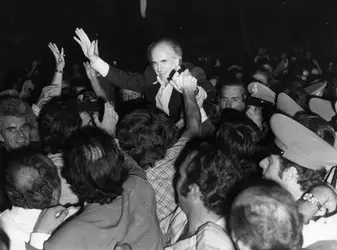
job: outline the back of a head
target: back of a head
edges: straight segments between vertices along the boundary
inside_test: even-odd
[[[76,100],[65,97],[56,97],[49,101],[42,109],[39,116],[39,125],[40,135],[45,147],[46,151],[50,153],[57,153],[63,148],[66,141],[74,130],[78,129],[81,126],[82,122],[77,105]]]
[[[5,96],[0,98],[0,122],[2,117],[9,116],[22,117],[26,117],[27,119],[28,124],[32,127],[36,124],[33,124],[36,122],[36,118],[33,113],[32,110],[26,102],[17,97],[7,96]]]
[[[302,87],[296,87],[298,88],[286,89],[284,92],[292,99],[302,108],[305,110],[309,110],[308,103],[309,99],[307,98],[309,97],[308,95]]]
[[[163,159],[166,153],[166,150],[174,144],[178,135],[178,131],[171,120],[167,116],[166,114],[160,111],[135,110],[124,117],[117,126],[117,137],[121,148],[127,153],[144,169],[151,167],[159,160]]]
[[[309,129],[321,138],[332,146],[334,147],[335,141],[335,136],[336,138],[335,132],[333,128],[329,123],[319,116],[315,114],[308,113],[304,111],[295,114],[294,119],[294,120],[298,122]]]
[[[112,137],[104,131],[94,127],[83,127],[70,136],[67,148],[64,152],[65,166],[63,174],[74,192],[78,196],[80,200],[90,203],[109,204],[123,193],[123,184],[127,177],[127,171],[124,165],[124,155]]]
[[[301,249],[302,243],[302,231],[303,225],[302,218],[298,212],[296,207],[296,203],[290,193],[276,183],[271,181],[265,180],[248,188],[241,192],[233,203],[230,218],[230,226],[231,232],[236,243],[240,249],[240,244],[248,247],[253,250],[267,250],[282,249],[297,250]]]
[[[207,209],[220,216],[227,216],[229,212],[228,199],[232,198],[227,196],[231,195],[233,186],[242,179],[242,174],[239,169],[239,163],[232,157],[230,153],[224,150],[221,142],[213,140],[205,140],[196,138],[187,143],[185,147],[175,162],[176,171],[176,175],[179,175],[179,170],[187,159],[189,159],[185,169],[186,177],[178,192],[183,196],[187,196],[191,185],[196,184],[202,194],[202,201]]]
[[[19,149],[10,153],[8,157],[7,168],[5,179],[5,188],[8,196],[13,206],[21,207],[27,209],[44,209],[57,204],[59,198],[61,185],[59,176],[56,167],[49,158],[45,156],[38,150],[31,147]]]
[[[248,158],[254,155],[256,151],[257,145],[260,139],[259,130],[255,123],[242,112],[235,110],[230,109],[222,111],[219,126],[216,133],[216,137],[224,143],[231,153],[236,154],[240,158]]]

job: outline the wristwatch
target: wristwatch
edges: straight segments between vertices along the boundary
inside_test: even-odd
[[[312,193],[306,193],[302,196],[302,200],[306,201],[317,206],[319,210],[322,206],[322,205]]]

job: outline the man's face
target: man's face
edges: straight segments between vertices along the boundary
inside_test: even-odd
[[[172,70],[177,70],[179,65],[180,59],[179,57],[173,50],[170,46],[164,43],[160,43],[154,47],[151,54],[153,67],[156,73],[162,81],[167,82],[167,78],[168,78]]]
[[[222,89],[221,93],[219,106],[220,104],[220,110],[223,110],[227,108],[235,109],[241,111],[245,108],[245,104],[243,98],[243,90],[241,86],[226,86]]]
[[[6,148],[8,150],[20,148],[26,146],[30,145],[30,128],[25,117],[6,116],[2,118],[2,127],[0,135],[0,140],[3,141]]]
[[[281,164],[279,155],[269,155],[271,156],[264,158],[261,162],[260,160],[259,166],[262,168],[263,172],[263,177],[266,179],[272,180],[278,183],[282,186],[284,186],[284,180],[281,179],[279,175],[280,169],[280,164]]]
[[[247,107],[246,114],[262,131],[263,125],[263,121],[262,108],[260,107],[258,107],[250,105]]]

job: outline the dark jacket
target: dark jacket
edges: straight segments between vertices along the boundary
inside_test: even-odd
[[[112,66],[110,66],[108,74],[105,78],[111,83],[119,88],[126,89],[138,92],[143,92],[146,100],[147,101],[155,105],[156,103],[155,98],[161,86],[160,84],[154,84],[157,80],[157,75],[152,67],[148,67],[143,74],[139,73],[127,72],[116,68]],[[178,90],[173,89],[169,105],[170,116],[174,121],[178,121],[180,119],[180,115],[182,108],[183,103],[183,99],[182,94],[177,91]],[[192,75],[198,79],[198,85],[204,89],[209,94],[215,93],[215,88],[210,82],[206,80],[206,76],[200,73],[200,69],[197,73],[199,74],[193,74],[196,71],[194,65],[188,63],[184,65],[191,71]],[[103,83],[100,84],[107,84],[107,82]],[[102,86],[105,90],[104,86]]]

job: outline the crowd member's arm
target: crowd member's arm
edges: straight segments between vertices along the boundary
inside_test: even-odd
[[[175,89],[181,90],[183,96],[185,109],[186,129],[182,136],[182,137],[189,138],[196,136],[200,136],[201,130],[201,115],[199,106],[196,99],[195,92],[197,88],[197,79],[190,75],[187,70],[180,75],[174,78]]]
[[[36,104],[33,104],[32,108],[35,115],[38,116],[40,111],[45,103],[49,101],[52,97],[59,96],[61,95],[62,90],[63,70],[65,66],[64,51],[62,47],[60,52],[56,44],[50,43],[49,42],[48,46],[52,52],[55,58],[56,64],[55,73],[52,80],[51,84],[43,88],[41,92],[40,96]]]
[[[87,76],[89,79],[91,83],[91,85],[94,91],[97,96],[102,98],[106,101],[109,101],[107,95],[103,89],[100,85],[100,83],[98,79],[97,71],[92,68],[89,62],[84,62],[83,64],[85,68]]]
[[[95,53],[95,49],[97,41],[93,41],[91,42],[85,32],[81,29],[77,28],[75,32],[78,37],[74,37],[75,41],[80,45],[84,54],[90,61],[92,67],[101,75],[106,78],[114,85],[120,88],[134,91],[139,92],[144,92],[146,88],[146,83],[144,75],[137,73],[125,72],[114,67],[109,65],[105,62]]]
[[[55,58],[56,63],[56,67],[54,76],[52,80],[51,85],[54,85],[59,87],[59,95],[61,95],[62,88],[63,72],[65,65],[64,53],[64,49],[62,47],[60,52],[56,44],[50,43],[49,42],[48,46],[52,52]]]

